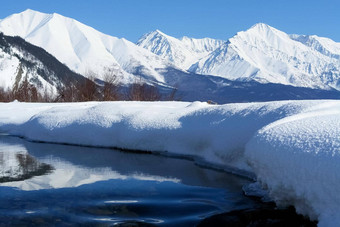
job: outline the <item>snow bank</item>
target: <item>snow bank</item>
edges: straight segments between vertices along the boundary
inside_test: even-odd
[[[90,102],[89,103],[63,104],[34,104],[20,103],[0,104],[1,111],[0,116],[0,130],[16,135],[25,137],[31,140],[92,146],[115,147],[130,149],[172,153],[197,156],[211,163],[226,165],[244,170],[251,170],[244,159],[244,147],[256,131],[274,121],[299,112],[306,106],[310,105],[314,102],[284,102],[262,103],[234,104],[219,106],[213,106],[206,103],[198,102],[191,103],[185,102],[106,102],[102,103]]]
[[[307,112],[288,117],[272,123],[257,132],[257,133],[247,145],[246,150],[246,157],[258,177],[258,181],[268,188],[270,195],[278,204],[287,205],[294,205],[299,213],[305,214],[314,219],[318,219],[320,226],[340,226],[340,173],[340,102],[326,102],[317,106]]]
[[[340,224],[340,219],[336,215],[340,210],[340,177],[337,173],[340,168],[339,152],[340,144],[340,101],[281,101],[279,102],[231,104],[218,106],[200,102],[103,102],[44,104],[12,103],[0,105],[0,131],[25,137],[32,140],[93,146],[114,147],[129,149],[151,151],[193,156],[212,164],[240,170],[250,173],[255,173],[260,183],[268,189],[271,197],[280,204],[293,204],[299,212],[320,220],[320,225],[333,225]]]

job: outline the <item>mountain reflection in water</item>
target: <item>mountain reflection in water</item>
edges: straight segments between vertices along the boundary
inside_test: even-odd
[[[162,225],[195,225],[205,218],[218,213],[239,209],[244,209],[262,206],[260,203],[243,196],[242,186],[251,181],[224,172],[200,167],[190,160],[166,157],[160,155],[131,153],[107,149],[93,148],[29,142],[16,137],[0,136],[0,222],[5,225],[64,225],[68,224],[103,225],[138,223]]]
[[[244,179],[225,173],[199,167],[191,161],[183,159],[164,157],[159,155],[131,153],[107,149],[93,148],[29,142],[16,137],[0,136],[0,165],[2,170],[0,177],[6,177],[17,178],[28,173],[33,174],[30,178],[24,182],[16,182],[1,184],[7,186],[17,187],[23,190],[31,190],[74,187],[99,181],[113,179],[126,179],[149,180],[161,182],[165,181],[178,182],[188,185],[215,187],[228,187],[234,184],[236,188],[241,186],[249,180]]]
[[[8,152],[2,151],[4,152],[0,152],[0,183],[10,182],[17,181],[21,181],[29,179],[35,176],[39,176],[48,174],[52,172],[53,168],[52,166],[38,161],[33,157],[28,154],[22,153],[16,153]],[[12,161],[9,162],[9,156],[14,156]],[[5,164],[11,163],[15,165],[9,166]]]

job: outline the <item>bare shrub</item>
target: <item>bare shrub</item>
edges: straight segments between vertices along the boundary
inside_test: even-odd
[[[142,82],[141,78],[138,79],[140,80],[136,80],[133,84],[131,84],[128,90],[128,99],[132,101],[156,101],[161,100],[162,97],[157,87],[155,86],[149,85],[145,83]]]
[[[105,101],[116,101],[121,99],[123,97],[122,96],[119,91],[120,85],[119,79],[116,74],[115,74],[113,69],[107,68],[104,73],[104,74],[103,78],[104,82],[102,89],[102,100]]]
[[[22,83],[20,83],[17,88],[13,90],[13,98],[24,102],[36,102],[40,101],[40,97],[39,95],[36,87],[28,82],[28,80],[27,76],[26,76]]]

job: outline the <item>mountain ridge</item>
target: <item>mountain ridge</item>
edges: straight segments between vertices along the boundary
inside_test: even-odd
[[[18,36],[33,44],[43,48],[53,55],[60,61],[76,72],[84,75],[88,71],[94,71],[102,80],[103,69],[109,67],[115,70],[115,73],[121,78],[121,82],[126,83],[130,82],[134,80],[134,75],[137,70],[143,70],[150,77],[147,79],[157,82],[163,82],[163,77],[154,69],[167,67],[172,64],[165,61],[158,56],[142,48],[138,47],[130,41],[107,35],[96,30],[71,18],[65,17],[59,14],[46,14],[31,10],[27,10],[21,13],[12,15],[0,21],[0,31],[7,35]],[[22,26],[14,26],[18,24]]]
[[[303,87],[307,87],[327,89],[332,88],[340,89],[338,83],[340,76],[340,64],[337,58],[330,55],[327,56],[321,53],[312,46],[305,45],[304,43],[294,40],[287,34],[263,23],[258,23],[246,31],[239,32],[207,57],[199,61],[190,71],[201,74],[210,74],[224,77],[230,79],[236,79],[251,78],[261,82],[265,82],[278,83]]]
[[[177,38],[172,37],[158,30],[147,33],[140,39],[139,46],[123,38],[119,38],[107,35],[75,20],[56,13],[52,14],[46,14],[31,10],[27,10],[21,13],[12,15],[0,21],[0,30],[8,34],[26,37],[28,41],[44,49],[66,65],[72,70],[86,75],[87,70],[93,70],[99,80],[104,80],[102,71],[106,68],[110,68],[119,79],[121,83],[126,85],[137,81],[144,82],[164,89],[175,88],[184,93],[183,97],[191,101],[196,99],[203,100],[214,99],[221,103],[229,102],[233,100],[246,101],[268,101],[278,99],[297,99],[313,97],[338,97],[333,88],[339,89],[339,62],[337,57],[338,43],[325,38],[294,35],[290,35],[263,23],[256,24],[246,31],[242,31],[226,41],[208,38],[196,39],[187,37]],[[275,87],[285,91],[281,97],[272,89]],[[321,93],[315,89],[328,89],[331,93]],[[245,95],[253,95],[253,98],[246,98]],[[312,89],[298,89],[299,86]],[[261,87],[259,83],[269,83]],[[234,97],[237,93],[241,97]],[[275,82],[278,86],[270,84]],[[247,92],[245,87],[250,87]],[[296,89],[289,86],[296,86]]]
[[[0,86],[4,89],[10,89],[17,90],[19,85],[25,80],[36,87],[38,92],[42,93],[44,91],[50,92],[52,96],[57,94],[60,89],[73,83],[81,83],[85,82],[86,78],[72,71],[66,66],[60,62],[42,48],[33,45],[27,42],[19,36],[11,37],[13,36],[7,36],[0,32]]]
[[[159,30],[157,30],[144,34],[136,43],[136,45],[140,46],[165,59],[173,63],[177,66],[184,70],[190,69],[190,66],[214,50],[225,41],[208,38],[197,39],[184,36],[184,37],[178,39],[174,37],[167,35]]]

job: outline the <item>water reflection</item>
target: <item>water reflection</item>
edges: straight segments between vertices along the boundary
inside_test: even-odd
[[[240,178],[224,173],[198,167],[193,162],[183,159],[178,159],[149,154],[128,153],[109,149],[100,149],[83,147],[59,145],[53,144],[33,143],[14,137],[0,136],[0,171],[0,185],[5,186],[17,187],[23,190],[33,190],[59,188],[77,187],[86,184],[113,179],[134,179],[146,181],[156,181],[160,182],[169,181],[190,185],[214,187],[228,187],[232,186],[241,187],[247,180],[240,180]]]
[[[44,163],[41,163],[34,158],[28,154],[24,153],[0,152],[0,183],[26,180],[36,176],[46,175],[52,172],[53,168],[52,166]]]
[[[19,138],[4,136],[0,136],[0,223],[4,225],[24,225],[44,226],[55,225],[62,226],[71,224],[86,225],[121,225],[125,226],[152,225],[172,225],[193,226],[204,218],[217,213],[238,209],[260,206],[257,202],[243,196],[241,188],[248,180],[229,174],[199,167],[189,160],[165,157],[159,155],[130,153],[113,150],[28,142]]]

